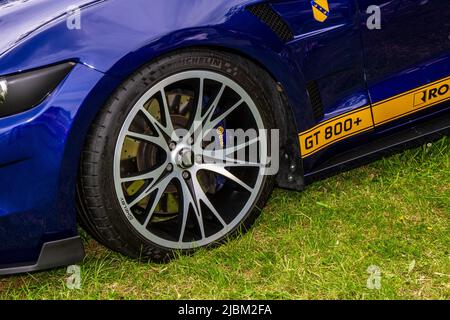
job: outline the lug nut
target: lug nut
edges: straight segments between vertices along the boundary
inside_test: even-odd
[[[184,171],[182,174],[183,178],[187,180],[188,179],[190,178],[190,173],[188,171]]]
[[[191,136],[188,140],[188,144],[191,144],[191,146],[194,142],[194,140]]]
[[[173,165],[169,163],[166,168],[167,171],[171,172],[173,169]]]
[[[172,141],[169,145],[170,150],[174,150],[176,148],[176,144],[173,142]]]

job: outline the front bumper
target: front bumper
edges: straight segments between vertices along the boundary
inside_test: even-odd
[[[116,84],[114,80],[109,78],[102,73],[78,63],[66,78],[47,99],[33,109],[13,116],[0,118],[0,274],[35,271],[75,263],[83,259],[84,253],[81,241],[77,235],[75,191],[77,170],[81,151],[86,133],[93,118]]]

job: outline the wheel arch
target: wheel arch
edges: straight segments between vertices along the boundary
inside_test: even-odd
[[[115,67],[105,73],[105,77],[111,76],[117,83],[117,87],[106,98],[105,103],[117,88],[125,81],[141,68],[167,56],[182,52],[191,51],[211,51],[219,53],[225,53],[237,56],[250,62],[262,71],[266,75],[262,80],[261,87],[270,97],[271,101],[277,101],[272,107],[276,125],[280,132],[280,165],[279,172],[277,176],[277,184],[279,187],[296,190],[302,190],[304,186],[304,175],[300,152],[298,136],[299,128],[297,122],[298,112],[302,113],[306,110],[300,110],[296,104],[297,101],[292,102],[288,88],[292,89],[292,85],[298,88],[297,84],[287,80],[285,70],[270,68],[268,64],[245,51],[234,47],[215,44],[197,44],[195,45],[182,47],[164,51],[148,60],[136,65],[130,72],[120,74],[116,73]],[[97,106],[96,115],[100,110],[101,106]],[[271,60],[278,57],[271,56]],[[95,117],[91,119],[91,123],[94,121]],[[119,61],[117,65],[121,65]]]

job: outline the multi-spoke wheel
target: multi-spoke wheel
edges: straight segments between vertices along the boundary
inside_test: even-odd
[[[267,175],[267,166],[270,162],[268,130],[273,129],[273,118],[270,111],[270,101],[257,81],[266,76],[261,70],[239,57],[202,51],[170,55],[145,67],[125,82],[98,117],[91,131],[82,160],[79,188],[82,209],[80,214],[83,225],[100,241],[114,249],[134,257],[148,257],[154,260],[163,260],[176,250],[189,252],[193,249],[221,242],[241,229],[247,229],[259,214],[273,187],[273,178]]]

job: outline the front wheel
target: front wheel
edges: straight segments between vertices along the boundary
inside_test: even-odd
[[[81,222],[95,238],[112,249],[133,257],[148,258],[154,261],[165,261],[177,251],[188,253],[198,248],[221,243],[241,230],[247,230],[259,215],[273,188],[275,178],[267,175],[267,151],[270,147],[269,131],[275,127],[270,107],[273,103],[262,84],[268,75],[250,62],[237,56],[209,51],[190,51],[167,56],[142,68],[124,83],[101,111],[91,129],[82,157],[78,190],[81,207],[80,214]]]

